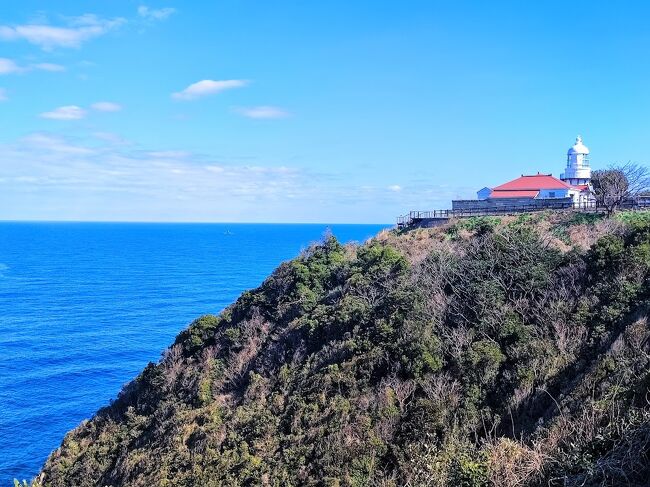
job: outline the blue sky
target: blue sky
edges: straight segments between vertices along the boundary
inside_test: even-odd
[[[646,164],[650,106],[650,8],[645,2],[474,2],[347,0],[319,2],[229,0],[149,2],[122,0],[100,2],[24,0],[2,8],[0,24],[0,219],[160,221],[389,222],[409,210],[448,207],[450,198],[473,197],[476,191],[537,170],[560,174],[565,162],[565,153],[577,134],[582,134],[596,168],[630,160]]]

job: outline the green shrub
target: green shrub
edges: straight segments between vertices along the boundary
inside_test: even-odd
[[[554,479],[570,479],[573,485],[621,485],[629,480],[641,486],[650,474],[647,444],[650,410],[646,398],[650,382],[647,325],[644,321],[650,299],[650,218],[618,215],[621,224],[586,251],[578,248],[562,253],[536,231],[549,218],[552,231],[565,232],[572,224],[592,225],[598,218],[576,214],[540,213],[520,216],[507,226],[492,218],[466,219],[454,225],[455,230],[437,229],[410,249],[409,235],[385,235],[360,247],[343,247],[331,236],[282,265],[257,289],[247,292],[219,317],[202,316],[178,336],[175,346],[160,364],[149,364],[110,406],[72,432],[46,464],[47,485],[88,487],[104,482],[119,485],[364,485],[488,485],[501,470],[511,475],[512,485],[553,485]],[[445,242],[445,233],[466,230],[464,238]],[[505,443],[517,446],[500,453],[495,446]],[[422,242],[431,242],[430,255],[423,256]]]
[[[461,456],[454,459],[451,469],[450,478],[450,485],[462,487],[486,487],[489,485],[488,468],[484,462],[473,460],[465,456]]]

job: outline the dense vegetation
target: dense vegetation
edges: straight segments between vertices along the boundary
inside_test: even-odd
[[[650,350],[647,317],[650,294],[650,219],[636,213],[613,219],[556,213],[515,218],[482,218],[465,220],[436,229],[382,234],[361,246],[342,246],[331,236],[278,268],[259,288],[244,294],[219,316],[203,316],[181,333],[158,364],[150,364],[110,405],[69,433],[47,462],[38,482],[47,487],[120,486],[318,485],[329,486],[645,485],[650,475]]]

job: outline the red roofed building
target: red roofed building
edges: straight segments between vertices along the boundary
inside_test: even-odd
[[[539,173],[532,175],[525,175],[495,187],[491,188],[485,187],[477,192],[478,200],[464,200],[452,202],[454,209],[460,209],[476,207],[505,207],[512,205],[532,204],[542,206],[547,203],[563,203],[586,204],[595,201],[590,183],[591,171],[589,164],[589,149],[583,145],[581,137],[577,136],[576,143],[568,150],[566,171],[558,179],[550,174]]]
[[[581,193],[590,191],[588,185],[574,186],[549,174],[538,174],[534,175],[523,175],[518,178],[493,188],[484,188],[478,192],[478,199],[522,198],[541,199],[568,198],[580,198]]]

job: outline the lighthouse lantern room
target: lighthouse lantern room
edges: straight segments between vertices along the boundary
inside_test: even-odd
[[[583,144],[582,137],[578,136],[574,145],[568,150],[567,157],[567,165],[564,173],[560,174],[560,179],[573,186],[588,185],[591,178],[591,170],[589,162],[589,149]]]

